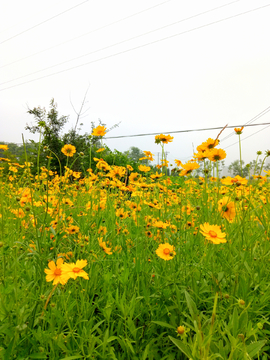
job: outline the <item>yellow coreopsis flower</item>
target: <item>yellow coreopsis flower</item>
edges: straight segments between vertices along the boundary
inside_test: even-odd
[[[209,225],[209,223],[205,223],[202,225],[201,223],[200,228],[201,229],[200,231],[203,236],[205,236],[205,238],[215,244],[225,243],[227,242],[225,238],[226,236],[226,234],[221,232],[220,226],[216,225]]]
[[[78,277],[82,277],[87,280],[89,279],[89,277],[87,273],[83,270],[81,269],[87,265],[87,260],[77,260],[76,263],[77,264],[73,263],[68,264],[68,263],[63,264],[62,268],[61,268],[63,275],[73,279],[75,280]]]
[[[180,176],[185,176],[189,174],[194,170],[199,168],[200,166],[199,164],[195,162],[190,162],[190,161],[185,164],[181,164],[181,166],[183,169],[180,174]]]
[[[242,134],[242,130],[244,129],[243,125],[241,128],[234,128],[234,130],[236,134],[241,135]]]
[[[222,214],[222,216],[228,220],[230,222],[232,222],[236,215],[236,212],[234,202],[230,201],[229,197],[226,196],[224,197],[218,201],[218,209]]]
[[[101,152],[105,150],[105,148],[98,148],[100,149],[96,150],[97,153]]]
[[[159,134],[161,135],[156,135],[155,138],[155,143],[159,144],[159,143],[163,142],[161,143],[168,144],[170,141],[171,143],[173,139],[174,138],[169,135]]]
[[[177,166],[179,166],[183,163],[179,160],[175,159],[174,161]]]
[[[47,274],[46,279],[47,282],[53,281],[53,285],[60,283],[63,285],[65,285],[69,278],[70,277],[66,274],[63,274],[62,269],[64,261],[62,258],[59,258],[58,260],[57,258],[56,265],[54,261],[50,261],[48,265],[49,269],[45,269],[44,272]]]
[[[214,161],[214,162],[225,159],[226,157],[226,152],[222,149],[217,149],[215,148],[211,150],[207,155],[207,156],[210,161]]]
[[[176,254],[175,249],[176,248],[168,243],[163,243],[165,244],[160,244],[157,250],[156,249],[156,254],[162,259],[168,261],[166,260],[171,260]]]
[[[0,150],[2,150],[7,151],[8,149],[8,145],[0,144]]]
[[[62,153],[68,157],[74,157],[72,156],[76,153],[76,149],[75,146],[68,144],[66,144],[61,150]]]
[[[149,172],[151,169],[149,166],[141,165],[139,165],[138,169],[143,172]]]
[[[91,135],[94,136],[99,136],[103,137],[106,133],[107,128],[106,128],[103,126],[100,125],[98,126],[97,127],[93,129],[93,131]]]

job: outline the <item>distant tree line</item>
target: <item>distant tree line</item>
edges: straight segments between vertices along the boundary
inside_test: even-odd
[[[45,108],[37,107],[32,109],[28,109],[28,113],[34,117],[34,124],[27,124],[25,129],[34,134],[39,134],[39,141],[30,140],[24,144],[20,145],[13,143],[2,142],[2,144],[8,144],[8,150],[4,152],[1,151],[0,157],[8,158],[13,162],[22,164],[26,161],[32,163],[32,172],[36,173],[41,166],[50,167],[50,170],[60,173],[60,168],[63,170],[67,163],[67,158],[61,151],[64,145],[70,144],[76,147],[76,153],[73,157],[69,159],[69,167],[72,163],[72,170],[85,173],[90,167],[94,172],[96,163],[95,158],[101,158],[111,165],[122,166],[131,165],[138,172],[138,166],[143,163],[149,165],[146,160],[140,161],[138,160],[146,155],[138,147],[132,147],[123,153],[117,150],[112,150],[102,143],[101,137],[93,136],[89,133],[79,134],[77,130],[81,130],[77,126],[79,121],[80,113],[78,115],[75,127],[64,133],[64,129],[68,122],[69,116],[60,116],[57,109],[57,105],[52,98],[48,112]],[[95,123],[91,123],[92,132],[95,127]],[[100,119],[99,125],[106,126]],[[116,123],[109,131],[118,126]]]

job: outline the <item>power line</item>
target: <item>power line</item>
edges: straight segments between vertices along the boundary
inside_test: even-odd
[[[14,35],[7,39],[1,42],[0,41],[0,45],[6,42],[23,34],[45,23],[51,20],[56,18],[56,17],[60,16],[65,13],[72,10],[77,7],[84,4],[85,3],[89,1],[90,0],[86,0],[60,13],[56,14],[56,15],[41,22],[19,33],[15,35]]]
[[[254,135],[258,133],[259,132],[263,131],[264,130],[270,126],[270,123],[269,125],[262,129],[257,131],[257,132],[254,133],[242,139],[241,138],[241,142]],[[236,142],[224,148],[225,149],[226,149],[234,145],[239,144],[239,141]],[[249,126],[251,125],[246,125]],[[255,123],[254,125],[256,125]]]
[[[223,5],[218,7],[192,16],[188,18],[182,19],[176,22],[151,30],[147,32],[130,38],[108,46],[99,49],[82,55],[76,57],[62,62],[45,68],[25,75],[23,75],[14,79],[10,80],[0,83],[0,85],[2,85],[21,79],[50,69],[64,64],[96,53],[119,45],[124,43],[138,38],[149,34],[163,29],[177,24],[179,23],[190,19],[206,13],[212,11],[213,11],[225,6],[225,5]],[[226,4],[227,6],[240,0],[236,0],[228,4]]]
[[[268,107],[254,117],[246,123],[243,125],[245,126],[249,124],[254,122],[255,121],[266,114],[270,111],[270,106]],[[228,139],[229,138],[234,135],[233,131],[232,133],[228,135],[219,141],[221,141],[221,142]]]
[[[140,11],[117,20],[108,24],[107,24],[95,29],[63,42],[50,47],[35,53],[27,56],[23,58],[16,60],[13,62],[0,66],[0,68],[2,68],[13,64],[37,55],[45,52],[52,49],[78,39],[85,36],[103,29],[109,27],[118,23],[145,12],[162,5],[166,3],[173,1],[171,0],[167,0],[153,6]],[[236,0],[239,1],[241,0]]]
[[[1,91],[2,91],[15,87],[36,81],[56,75],[61,73],[75,69],[81,67],[113,57],[141,48],[166,40],[185,34],[194,31],[219,23],[240,16],[244,15],[248,13],[262,9],[270,6],[270,4],[253,9],[240,13],[209,23],[178,33],[159,39],[131,48],[110,55],[94,60],[78,65],[50,74],[42,76],[38,78],[26,81],[19,84],[14,85],[1,89],[0,90]]]
[[[90,34],[98,31],[115,24],[121,22],[130,18],[138,15],[142,13],[169,2],[173,0],[168,0],[163,2],[131,15],[125,17],[103,26],[73,38],[61,43],[48,48],[33,54],[17,60],[8,64],[1,66],[0,67],[1,68],[8,66],[31,57],[47,51],[67,43],[73,41]],[[164,28],[170,26],[174,25],[178,23],[183,22],[210,12],[232,4],[240,1],[242,0],[236,0],[234,1],[229,3],[209,10],[199,13],[189,17],[157,29],[155,30],[150,31],[144,34],[138,35],[138,37],[139,37]],[[117,45],[121,43],[123,42],[121,42],[110,46],[109,47]],[[124,41],[124,42],[135,38],[137,37],[132,38]],[[106,49],[108,47],[98,50],[99,51]],[[85,56],[93,53],[89,53],[85,55],[82,55]]]
[[[224,128],[224,126],[220,127],[215,127],[209,128],[195,129],[183,130],[167,132],[162,132],[162,134],[167,134],[182,133],[193,132],[204,131],[215,130],[219,130]],[[112,137],[108,137],[104,138],[105,140],[110,139],[122,138],[131,137],[137,137],[148,136],[159,135],[160,133],[160,132],[158,133],[150,133],[144,134],[126,135]],[[270,125],[270,123],[262,123],[260,124],[250,124],[245,126],[255,126]],[[230,128],[241,127],[244,125],[236,125],[232,126],[228,126],[225,128]]]

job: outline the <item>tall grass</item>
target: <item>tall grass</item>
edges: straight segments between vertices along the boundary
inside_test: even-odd
[[[42,168],[38,176],[32,175],[30,165],[23,168],[13,164],[8,175],[1,175],[0,190],[1,237],[0,246],[0,358],[5,359],[155,359],[258,359],[265,360],[269,358],[270,273],[269,214],[269,183],[266,175],[249,182],[240,177],[221,179],[206,178],[193,179],[191,170],[183,177],[166,177],[146,171],[139,174],[129,173],[129,185],[121,178],[127,169],[106,166],[100,160],[99,169],[95,174],[90,171],[85,177],[66,167],[63,176],[51,172],[50,167]],[[45,270],[50,262],[60,258],[67,263],[74,263],[78,260],[87,260],[86,270],[89,280],[80,277],[69,279],[65,285],[55,284],[46,280]],[[214,244],[201,233],[201,224],[220,225],[220,231],[226,234],[226,243]],[[168,261],[157,255],[156,250],[164,243],[170,244],[175,252]],[[235,213],[228,217],[229,202]],[[222,208],[219,202],[228,197]]]

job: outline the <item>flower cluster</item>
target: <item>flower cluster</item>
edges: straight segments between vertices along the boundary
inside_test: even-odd
[[[88,274],[83,270],[82,270],[87,264],[87,260],[77,260],[76,263],[65,263],[63,259],[64,258],[58,258],[56,262],[56,265],[54,261],[50,261],[48,265],[49,269],[45,269],[44,272],[47,274],[46,279],[47,282],[53,281],[53,285],[57,285],[59,283],[63,285],[65,285],[70,278],[75,279],[78,277],[82,277],[87,280],[89,279]]]

